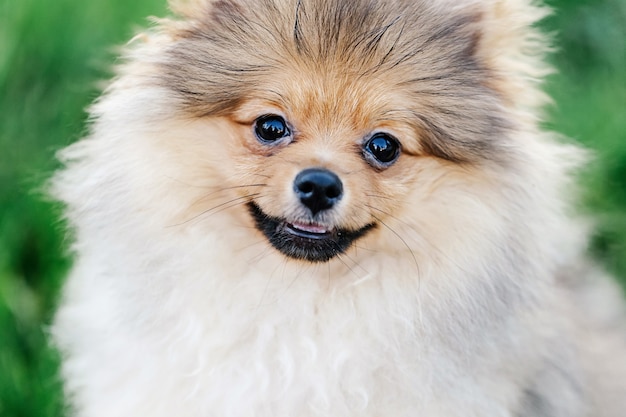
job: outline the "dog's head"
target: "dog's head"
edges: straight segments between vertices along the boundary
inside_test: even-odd
[[[110,130],[111,113],[117,112],[146,137],[163,151],[163,164],[155,169],[153,158],[150,169],[170,179],[158,183],[163,205],[178,204],[186,209],[176,211],[182,223],[220,213],[246,224],[287,257],[314,262],[325,262],[354,248],[384,247],[388,250],[431,251],[439,239],[453,243],[463,236],[465,246],[482,234],[500,233],[502,224],[524,210],[510,195],[527,172],[533,172],[534,142],[521,143],[535,131],[535,111],[544,99],[535,82],[546,71],[540,60],[544,47],[531,26],[544,12],[524,0],[497,1],[289,0],[188,0],[172,4],[180,18],[161,22],[158,33],[137,44],[107,100],[96,106],[97,123]],[[173,187],[194,189],[175,202]],[[133,158],[151,159],[145,154]]]
[[[464,205],[461,189],[446,195],[446,189],[471,182],[485,185],[485,166],[494,171],[514,160],[511,132],[518,127],[512,119],[513,108],[521,102],[514,68],[498,67],[496,38],[504,28],[491,29],[490,24],[507,11],[500,2],[480,6],[479,2],[445,2],[326,1],[232,1],[194,2],[181,9],[188,19],[173,30],[175,42],[168,48],[162,82],[178,94],[191,117],[220,119],[218,134],[207,132],[207,148],[219,147],[227,166],[224,186],[236,187],[256,225],[274,247],[287,256],[312,261],[326,261],[347,250],[357,240],[391,221],[394,234],[403,222],[446,222],[432,220],[441,204]]]

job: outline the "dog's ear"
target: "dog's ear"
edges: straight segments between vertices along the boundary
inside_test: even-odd
[[[188,15],[201,8],[207,7],[208,3],[210,3],[210,0],[168,0],[169,6],[174,13],[179,14],[184,16]]]
[[[540,89],[541,83],[546,76],[552,72],[552,68],[547,64],[545,58],[550,49],[549,39],[537,26],[538,22],[551,13],[549,9],[532,0],[492,0],[476,3],[477,7],[482,7],[480,13],[482,21],[479,40],[476,50],[476,57],[493,72],[492,87],[501,94],[508,104],[525,113],[535,114],[537,109],[549,101],[547,97]]]
[[[170,10],[176,15],[188,19],[199,18],[209,12],[215,7],[226,6],[234,3],[234,1],[226,0],[168,0]]]
[[[250,9],[242,5],[240,0],[169,0],[169,6],[174,15],[180,19],[170,21],[170,25],[165,25],[172,27],[182,29],[183,32],[191,27],[204,27],[209,32],[216,30],[212,25],[215,23],[227,26],[235,24],[238,22],[249,20],[245,13]]]

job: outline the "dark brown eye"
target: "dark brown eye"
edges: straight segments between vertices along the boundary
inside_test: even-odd
[[[390,135],[385,133],[375,133],[364,145],[364,156],[369,163],[380,168],[386,168],[396,161],[400,154],[400,144],[397,139]]]
[[[256,137],[263,143],[273,143],[291,135],[287,123],[281,116],[275,115],[264,115],[257,119],[254,126]]]

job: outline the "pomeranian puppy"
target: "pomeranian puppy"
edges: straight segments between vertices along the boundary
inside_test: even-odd
[[[52,180],[54,195],[66,204],[66,215],[74,234],[75,263],[52,332],[64,356],[63,375],[74,415],[84,417],[351,417],[619,417],[626,411],[626,348],[623,304],[614,283],[584,258],[586,226],[569,212],[572,170],[584,159],[575,147],[564,145],[538,126],[546,99],[539,86],[549,70],[543,59],[548,46],[535,24],[547,11],[531,0],[192,0],[171,2],[174,16],[130,42],[116,78],[92,108],[90,135],[60,153],[65,166]]]

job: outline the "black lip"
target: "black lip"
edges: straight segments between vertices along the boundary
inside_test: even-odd
[[[324,233],[314,233],[298,229],[283,219],[270,216],[264,213],[258,205],[253,202],[248,202],[248,207],[257,227],[275,248],[288,257],[313,262],[326,262],[346,251],[354,241],[363,236],[377,225],[373,223],[368,224],[358,230],[334,229]]]

